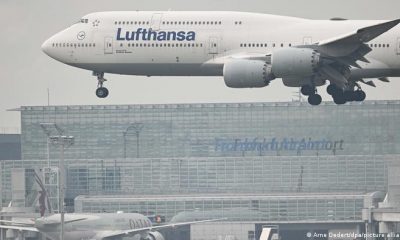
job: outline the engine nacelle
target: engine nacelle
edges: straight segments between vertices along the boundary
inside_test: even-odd
[[[148,240],[165,240],[163,236],[160,232],[156,231],[150,231],[148,234]]]
[[[265,62],[258,60],[234,60],[227,63],[224,66],[223,72],[225,84],[229,87],[234,88],[259,88],[267,86],[271,80],[275,78],[271,73],[271,67]]]
[[[277,77],[281,78],[294,77],[298,78],[301,77],[308,77],[313,75],[316,71],[320,64],[320,54],[313,49],[303,48],[283,48],[277,50],[273,52],[271,61],[272,69],[272,73]]]

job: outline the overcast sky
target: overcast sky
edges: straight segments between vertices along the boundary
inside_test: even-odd
[[[20,117],[18,113],[5,111],[19,106],[40,105],[47,105],[47,89],[50,89],[50,105],[127,104],[160,103],[224,102],[283,101],[291,101],[297,89],[284,87],[280,80],[274,81],[270,86],[260,89],[231,89],[226,87],[221,77],[160,77],[124,76],[107,74],[106,86],[110,91],[109,98],[99,100],[94,94],[97,82],[90,72],[65,65],[50,58],[41,51],[40,46],[50,36],[74,23],[82,16],[88,13],[97,11],[122,10],[229,10],[267,13],[317,19],[328,19],[332,17],[342,17],[352,19],[399,19],[400,0],[394,0],[288,0],[148,0],[144,1],[134,0],[114,1],[84,0],[0,0],[0,51],[0,133],[5,129],[20,128]],[[394,79],[388,84],[377,82],[377,88],[364,87],[367,93],[367,99],[399,99],[400,79]],[[325,89],[320,89],[324,100],[331,100],[325,93]]]

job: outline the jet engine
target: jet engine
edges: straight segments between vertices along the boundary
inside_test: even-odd
[[[279,78],[289,78],[304,79],[309,78],[316,74],[321,64],[320,54],[313,49],[303,48],[283,48],[275,51],[273,53],[270,60],[266,58],[266,62],[259,60],[245,60],[247,59],[234,60],[225,64],[224,67],[223,72],[225,84],[229,87],[234,88],[259,88],[267,86],[272,79]]]
[[[316,73],[321,63],[321,59],[319,53],[312,49],[304,48],[283,48],[277,50],[273,52],[271,60],[272,69],[271,67],[272,72],[275,76],[280,78],[295,77],[309,77]]]
[[[266,62],[258,60],[234,60],[227,63],[224,66],[223,72],[225,84],[229,87],[234,88],[259,88],[267,86],[271,80],[275,78],[271,73],[271,67]]]

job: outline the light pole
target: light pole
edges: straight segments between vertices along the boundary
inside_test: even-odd
[[[139,142],[140,138],[140,134],[144,127],[144,124],[139,122],[140,123],[133,123],[129,125],[123,133],[124,141],[124,158],[126,158],[126,138],[128,134],[129,134],[131,129],[133,130],[133,135],[137,136],[136,137],[136,157],[139,158],[140,156],[140,146]]]
[[[60,240],[64,240],[64,217],[65,211],[64,207],[65,189],[65,173],[64,152],[66,147],[73,145],[74,141],[74,136],[68,136],[64,135],[64,131],[55,123],[40,123],[40,126],[44,132],[47,136],[47,152],[48,168],[50,168],[50,143],[56,146],[60,147],[59,175],[58,188],[59,195],[58,198],[58,206],[59,204],[58,211],[59,211],[61,220],[60,219],[61,227],[60,236]],[[52,134],[55,132],[55,135]]]
[[[68,136],[62,135],[62,131],[61,130],[60,135],[56,136],[50,136],[49,138],[52,144],[60,147],[60,151],[59,174],[59,210],[61,219],[61,223],[60,240],[64,240],[64,217],[65,211],[64,207],[65,185],[65,172],[64,155],[64,151],[66,147],[73,145],[74,141],[74,137],[72,136]]]

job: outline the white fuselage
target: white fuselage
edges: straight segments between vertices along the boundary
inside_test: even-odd
[[[303,45],[308,45],[349,33],[363,27],[378,23],[383,21],[325,20],[313,20],[253,13],[229,12],[194,12],[182,11],[152,12],[134,11],[122,12],[99,12],[86,15],[77,23],[51,37],[42,46],[43,50],[53,58],[67,64],[96,72],[136,75],[159,76],[222,76],[224,63],[236,56],[258,54],[271,54],[277,49]],[[365,56],[370,63],[361,62],[362,69],[352,69],[352,78],[372,78],[386,76],[400,76],[400,27],[397,26],[368,43],[373,50]]]
[[[72,240],[93,239],[101,239],[103,233],[107,234],[107,233],[120,230],[138,229],[152,226],[151,221],[146,217],[140,214],[132,213],[123,213],[119,214],[111,213],[101,213],[97,214],[66,214],[65,216],[64,239]],[[55,214],[48,217],[38,219],[35,221],[35,225],[38,230],[52,240],[59,240],[61,228],[60,221],[60,214]],[[148,231],[143,231],[143,236],[146,236]]]

